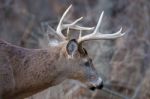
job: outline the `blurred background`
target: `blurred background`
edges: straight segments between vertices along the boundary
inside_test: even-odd
[[[128,97],[131,99],[150,99],[150,27],[150,0],[0,0],[0,38],[9,42],[16,45],[28,48],[44,48],[48,46],[48,41],[46,36],[46,32],[45,25],[49,24],[49,25],[55,29],[63,13],[70,4],[74,5],[65,20],[70,22],[82,16],[84,17],[83,21],[79,23],[84,26],[95,26],[98,20],[100,14],[103,10],[105,11],[102,23],[100,28],[100,32],[105,33],[112,33],[123,27],[123,31],[129,32],[123,37],[116,40],[107,40],[89,41],[84,44],[89,54],[92,58],[95,66],[100,75],[104,80],[108,88],[113,92],[117,92],[121,95]],[[73,81],[67,81],[57,86],[46,90],[33,96],[29,97],[29,99],[67,99],[62,96],[66,96],[70,97],[69,99],[125,99],[118,96],[114,96],[113,94],[100,91],[91,92],[83,87],[79,87],[75,88],[78,84]]]

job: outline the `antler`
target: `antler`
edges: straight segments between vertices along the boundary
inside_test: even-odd
[[[59,37],[63,40],[69,39],[67,38],[69,37],[65,37],[61,31],[68,28],[68,29],[71,28],[69,29],[83,30],[91,30],[95,27],[83,27],[75,24],[80,21],[83,17],[81,17],[77,19],[73,22],[69,24],[64,24],[62,23],[66,15],[69,11],[72,6],[71,4],[66,10],[62,16],[57,27],[56,32]]]
[[[105,11],[103,11],[100,16],[99,20],[95,29],[94,32],[88,35],[86,35],[82,37],[81,36],[81,32],[78,40],[79,44],[80,43],[84,41],[91,40],[105,39],[114,39],[120,37],[121,37],[126,33],[120,33],[122,32],[122,28],[120,28],[120,30],[112,34],[103,34],[98,31],[99,28],[101,23],[104,12]]]
[[[60,20],[55,33],[63,40],[67,40],[68,38],[68,37],[69,34],[67,34],[67,36],[65,37],[62,32],[62,30],[66,29],[70,30],[68,29],[73,29],[80,30],[80,33],[78,41],[80,43],[88,40],[92,40],[105,39],[114,39],[120,37],[122,37],[125,33],[126,32],[122,33],[122,28],[120,28],[120,30],[112,34],[103,34],[98,31],[99,28],[101,23],[104,12],[104,10],[101,14],[99,20],[95,29],[94,32],[88,35],[86,35],[82,37],[81,35],[81,31],[84,30],[91,30],[95,27],[83,27],[75,24],[77,23],[81,20],[82,20],[83,17],[81,17],[77,19],[73,22],[69,24],[63,24],[63,21],[65,17],[69,11],[72,6],[73,5],[70,5],[63,14]],[[69,33],[68,30],[67,33],[68,33]]]

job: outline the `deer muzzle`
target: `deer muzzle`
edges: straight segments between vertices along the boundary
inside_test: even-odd
[[[102,89],[103,87],[103,80],[99,77],[96,81],[92,82],[91,83],[90,89],[93,90],[98,89]]]

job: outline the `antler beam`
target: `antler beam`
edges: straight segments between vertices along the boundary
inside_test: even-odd
[[[105,11],[103,11],[100,16],[99,20],[95,29],[94,32],[88,35],[86,35],[82,37],[81,38],[81,33],[79,38],[78,41],[79,43],[89,40],[93,40],[106,39],[114,39],[120,37],[121,37],[126,33],[122,33],[122,28],[120,28],[120,30],[114,33],[110,34],[103,34],[98,31],[99,28],[101,23],[104,12]]]

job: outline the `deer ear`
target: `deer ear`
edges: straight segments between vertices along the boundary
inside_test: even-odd
[[[66,47],[67,52],[70,58],[73,58],[76,53],[77,53],[78,49],[78,44],[76,40],[74,39],[73,39],[69,41]]]

